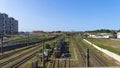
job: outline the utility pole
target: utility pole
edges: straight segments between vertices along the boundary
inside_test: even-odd
[[[42,49],[42,56],[43,68],[45,68],[45,64],[44,57],[44,41],[41,42],[43,43],[42,47],[43,51]]]
[[[89,67],[89,49],[87,49],[86,54],[86,67]]]
[[[27,34],[28,36],[28,41],[27,45],[29,45],[29,33]]]
[[[25,36],[26,41],[27,45],[26,43],[27,47],[29,44],[29,33],[27,31],[25,34],[26,38]]]
[[[4,34],[2,32],[1,36],[2,34],[1,43],[1,53],[3,56],[3,39],[4,35],[3,37]]]

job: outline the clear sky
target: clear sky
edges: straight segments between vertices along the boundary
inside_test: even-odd
[[[7,13],[8,15],[13,17],[19,20],[19,31],[25,31],[40,30],[51,31],[56,30],[73,31],[82,31],[87,30],[104,29],[120,29],[120,0],[0,0],[0,12],[3,13]]]

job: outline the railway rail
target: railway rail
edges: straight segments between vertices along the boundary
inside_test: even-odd
[[[3,55],[0,55],[1,56],[0,59],[0,60],[5,59],[15,54],[25,50],[28,49],[33,48],[31,47],[35,47],[35,45],[31,45],[31,46],[26,47],[22,49],[16,50],[14,51]]]
[[[93,50],[88,47],[89,46],[85,44],[82,40],[81,38],[79,41],[83,46],[84,48],[89,49],[89,54],[91,59],[92,57],[94,59],[99,63],[98,66],[107,66],[102,60],[102,59],[97,56]]]
[[[35,53],[34,53],[28,56],[16,63],[9,67],[12,68],[17,68],[21,65],[23,64],[30,59],[34,57],[37,52]]]
[[[35,50],[39,48],[41,46],[35,46],[37,47],[29,51],[22,54],[20,54],[20,55],[10,59],[11,60],[8,60],[0,64],[0,68],[8,64],[8,63],[12,63],[14,60],[18,60],[19,59],[25,55],[30,53]]]
[[[13,55],[16,53],[18,53],[27,49],[29,49],[33,47],[35,47],[35,45],[30,45],[29,46],[23,47],[23,49],[16,50],[18,49],[14,50],[16,49],[12,49],[15,51],[1,55],[0,56],[0,60],[4,59]],[[46,41],[50,39],[51,40],[50,38],[49,38],[45,40],[43,39],[41,42],[44,40],[45,42]],[[54,38],[54,37],[53,36],[53,38]]]
[[[50,40],[54,39],[60,36],[54,36],[52,37],[46,38],[38,40],[34,40],[27,42],[23,42],[13,43],[5,44],[3,45],[3,49],[2,49],[4,52],[8,51],[19,48],[24,47],[29,44],[31,45],[37,43]],[[1,52],[1,48],[0,51]],[[1,47],[1,46],[0,45],[0,47]]]
[[[94,61],[94,64],[90,64],[90,66],[94,67],[92,66],[107,66],[102,60],[102,59],[97,56],[92,49],[89,48],[82,40],[83,39],[78,39],[78,41],[75,37],[74,39],[76,42],[78,48],[80,52],[82,52],[82,54],[81,54],[83,58],[84,62],[85,63],[86,63],[85,58],[85,51],[83,51],[84,50],[80,47],[83,47],[85,49],[89,49],[89,55],[91,60]],[[78,42],[81,44],[80,46],[78,43]]]
[[[39,46],[35,46],[34,49],[31,50],[21,54],[15,57],[1,63],[0,64],[0,68],[3,68],[1,67],[5,68],[7,66],[11,68],[15,68],[22,64],[28,60],[35,56],[35,55],[38,51],[41,46],[40,44]],[[49,41],[54,39],[56,38],[52,38],[52,39],[43,40],[45,41]],[[25,56],[26,55],[30,55],[22,59],[21,58]],[[34,53],[30,53],[34,51],[35,51]],[[19,60],[20,58],[22,60]],[[16,62],[14,62],[15,60]],[[37,50],[37,51],[36,52],[36,50]],[[16,60],[17,60],[18,61],[16,61]]]
[[[81,56],[83,59],[82,61],[84,65],[83,66],[87,65],[86,64],[86,60],[85,62],[86,57],[85,59],[85,54],[81,47],[80,46],[75,38],[73,38],[76,44]]]
[[[95,54],[90,51],[89,52],[91,57],[95,58],[97,61],[99,63],[103,66],[108,66],[102,61],[101,60],[101,59],[95,55]]]

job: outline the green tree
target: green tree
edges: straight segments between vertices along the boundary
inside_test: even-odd
[[[47,49],[51,49],[50,44],[46,43],[45,44],[45,48]]]

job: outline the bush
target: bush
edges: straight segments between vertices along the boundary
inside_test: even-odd
[[[46,43],[45,44],[45,48],[47,49],[51,49],[50,44]]]

